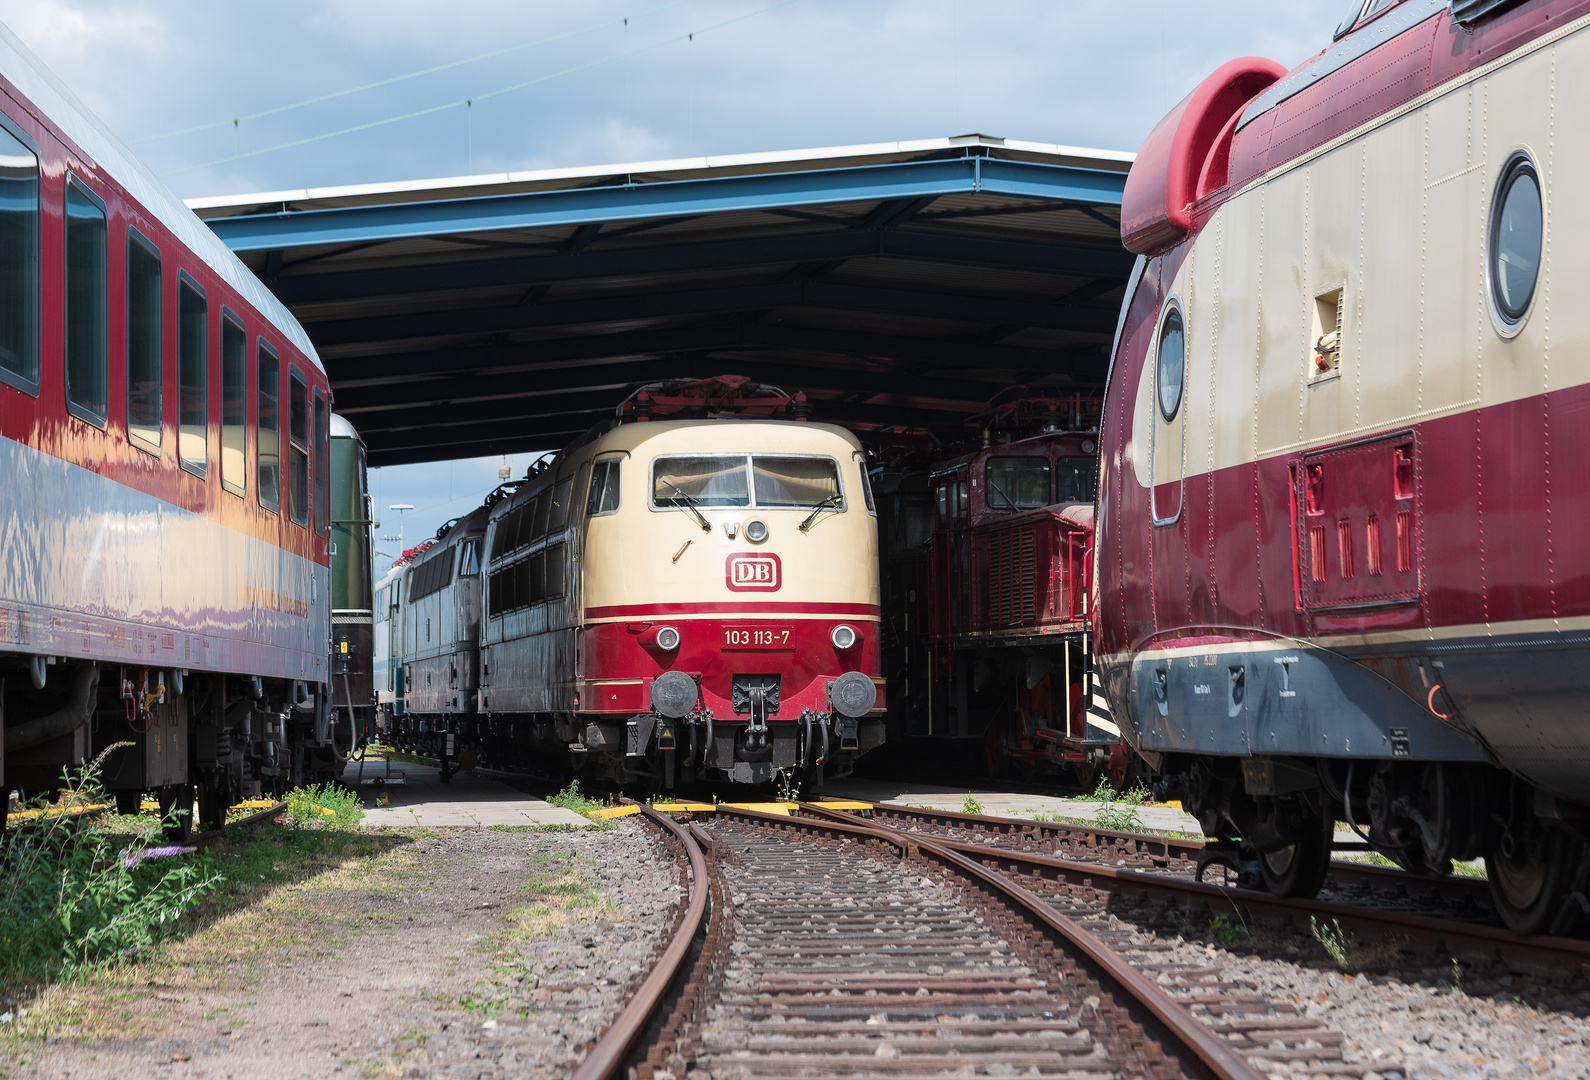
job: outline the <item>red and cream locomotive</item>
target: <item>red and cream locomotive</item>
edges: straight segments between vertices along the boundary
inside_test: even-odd
[[[402,602],[402,737],[445,756],[474,754],[485,766],[512,771],[558,768],[616,784],[668,789],[693,779],[765,784],[783,773],[813,789],[882,741],[876,515],[860,443],[846,430],[803,420],[804,399],[734,377],[645,387],[621,406],[617,420],[596,428],[444,532],[408,570]]]
[[[236,798],[336,774],[340,759],[325,692],[329,654],[329,386],[310,342],[297,322],[207,228],[118,143],[6,28],[0,27],[0,523],[0,664],[4,726],[0,787],[33,793],[61,786],[61,772],[119,741],[103,763],[105,785],[131,810],[144,792],[156,793],[184,830],[196,785],[202,819],[215,825]]]
[[[1356,5],[1332,45],[1291,73],[1262,60],[1234,60],[1206,79],[1151,133],[1128,177],[1122,238],[1140,258],[1123,309],[1104,411],[1097,545],[1097,648],[1113,710],[1129,740],[1226,848],[1226,858],[1278,893],[1311,894],[1326,874],[1334,820],[1347,820],[1376,849],[1410,870],[1442,874],[1452,860],[1485,857],[1497,910],[1518,931],[1567,930],[1584,905],[1590,757],[1590,548],[1590,491],[1576,475],[1590,452],[1590,316],[1571,287],[1587,270],[1577,194],[1590,179],[1590,143],[1574,122],[1590,99],[1590,5],[1580,0],[1372,0]]]

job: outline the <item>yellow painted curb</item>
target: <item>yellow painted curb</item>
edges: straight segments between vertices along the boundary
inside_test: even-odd
[[[589,812],[585,816],[593,820],[608,820],[632,815],[640,813],[640,807],[631,805],[604,808]]]

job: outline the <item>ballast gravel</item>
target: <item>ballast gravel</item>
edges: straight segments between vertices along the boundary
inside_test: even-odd
[[[471,828],[426,830],[402,847],[403,861],[391,880],[376,878],[363,889],[316,892],[314,880],[292,886],[283,923],[271,924],[285,948],[267,948],[248,961],[191,967],[188,982],[151,987],[133,1002],[152,1038],[58,1038],[26,1048],[5,1063],[11,1078],[116,1078],[154,1076],[183,1080],[288,1080],[329,1077],[501,1078],[566,1076],[628,999],[672,929],[683,894],[677,859],[662,847],[653,828],[631,817],[603,830],[547,832]]]
[[[1184,916],[1166,923],[1156,919],[1110,922],[1150,931],[1173,947],[1154,956],[1161,964],[1218,970],[1208,981],[1247,988],[1277,1002],[1287,1003],[1344,1036],[1345,1075],[1371,1080],[1577,1080],[1590,1077],[1590,989],[1584,977],[1561,971],[1529,972],[1511,970],[1499,960],[1470,956],[1458,961],[1423,950],[1399,949],[1396,943],[1363,943],[1377,970],[1354,975],[1338,970],[1305,928],[1257,928],[1254,939],[1234,948],[1196,939],[1202,927],[1190,927]],[[1267,1061],[1256,1054],[1249,1063],[1276,1080],[1314,1075],[1302,1062]]]

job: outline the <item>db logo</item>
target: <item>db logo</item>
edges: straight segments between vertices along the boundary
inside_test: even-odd
[[[781,585],[781,564],[777,555],[770,553],[741,553],[728,556],[726,567],[726,581],[729,589],[735,591],[777,591]]]

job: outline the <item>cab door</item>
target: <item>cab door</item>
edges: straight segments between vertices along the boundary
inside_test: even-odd
[[[1151,352],[1154,360],[1151,406],[1153,416],[1150,461],[1151,496],[1153,520],[1156,527],[1172,525],[1181,517],[1186,453],[1185,438],[1187,333],[1181,299],[1173,293],[1163,308]]]

